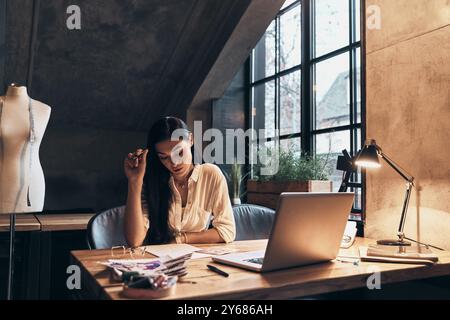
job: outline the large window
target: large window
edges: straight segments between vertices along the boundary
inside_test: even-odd
[[[250,60],[251,71],[250,82],[251,127],[255,129],[266,129],[266,140],[270,140],[278,133],[280,140],[279,148],[314,155],[328,155],[332,181],[335,191],[339,188],[342,178],[342,171],[335,170],[337,158],[345,148],[354,155],[361,146],[362,136],[362,118],[363,98],[361,92],[361,44],[360,40],[361,0],[287,0],[253,51]],[[361,173],[353,175],[352,180],[356,185],[352,189],[356,194],[352,219],[362,220],[362,188]]]

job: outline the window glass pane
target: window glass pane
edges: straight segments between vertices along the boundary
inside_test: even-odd
[[[357,210],[362,210],[362,187],[352,187],[347,190],[355,193],[355,198],[353,208]],[[354,131],[354,150],[350,153],[354,156],[361,147],[361,129],[357,127]],[[361,170],[358,166],[356,173],[352,174],[351,178],[349,182],[362,184],[361,174]],[[361,220],[362,218],[360,214],[354,213],[356,214],[352,214],[350,218],[354,220]]]
[[[350,188],[349,191],[351,191],[355,192],[355,198],[353,206],[356,209],[361,210],[362,208],[361,192],[361,188]],[[356,220],[360,220],[361,218],[360,216],[354,215],[353,214],[352,219]]]
[[[356,174],[353,174],[351,177],[350,181],[352,182],[361,183],[361,170],[358,166]]]
[[[356,136],[356,148],[354,153],[356,156],[356,153],[361,149],[362,139],[361,134],[361,130],[362,129],[358,128],[354,131],[356,131],[355,138]]]
[[[349,97],[350,93],[349,88],[349,54],[345,53],[316,64],[315,69],[314,99],[315,111],[315,128],[319,129],[345,125],[349,124],[350,119],[349,114]]]
[[[314,25],[315,33],[314,42],[315,52],[314,56],[317,57],[345,46],[349,44],[349,0],[315,0],[315,10],[314,14],[315,20],[315,27]]]
[[[300,136],[295,138],[285,139],[280,140],[280,151],[287,152],[293,152],[295,156],[300,157],[301,153],[301,140]]]
[[[354,0],[355,2],[355,42],[360,41],[360,36],[361,12],[360,13],[361,8],[360,4],[361,0]]]
[[[274,156],[275,152],[278,152],[279,144],[276,140],[272,140],[270,141],[263,141],[258,144],[257,149],[257,155],[254,156],[254,160],[252,163],[252,171],[251,175],[253,179],[257,177],[262,180],[269,179],[273,174],[265,174],[261,172],[261,168],[265,168],[270,169],[269,167],[276,168],[276,164],[272,162],[278,159]],[[268,171],[271,172],[271,170]]]
[[[259,145],[266,148],[271,151],[268,151],[271,153],[275,152],[276,149],[278,145],[275,140],[270,140],[272,141],[265,141]]]
[[[281,8],[282,9],[286,8],[287,7],[297,1],[298,0],[286,0]]]
[[[356,121],[357,123],[361,123],[361,51],[359,47],[355,50],[356,58],[356,113]]]
[[[296,133],[300,132],[301,102],[300,104],[301,90],[301,82],[300,71],[295,71],[280,78],[280,134],[282,135]]]
[[[355,148],[351,154],[354,155],[361,149],[361,129],[359,128],[355,129],[354,130],[354,148]],[[351,176],[351,181],[361,183],[361,171],[360,167],[357,167],[357,172]]]
[[[301,7],[302,6],[298,5],[285,13],[280,17],[280,70],[285,70],[300,64],[301,62]]]
[[[275,34],[276,36],[275,27],[275,21],[272,21],[265,33],[258,43],[253,52],[253,70],[252,80],[256,81],[272,75],[275,73]]]
[[[315,145],[316,155],[327,157],[327,168],[330,175],[330,178],[333,182],[333,191],[337,191],[342,181],[342,171],[336,169],[337,157],[342,154],[342,150],[345,149],[350,150],[350,133],[349,129],[344,131],[334,132],[315,135]]]
[[[266,129],[265,133],[265,137],[273,137],[275,133],[275,81],[270,81],[265,83],[258,85],[253,88],[252,96],[253,106],[254,106],[253,117],[254,129],[258,130],[261,129]],[[259,130],[258,135],[259,137]]]

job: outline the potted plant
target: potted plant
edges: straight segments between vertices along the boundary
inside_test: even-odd
[[[262,175],[261,172],[262,165],[259,163],[253,166],[253,178],[247,181],[247,202],[257,204],[275,209],[277,204],[280,193],[285,192],[332,192],[332,181],[329,180],[330,170],[330,154],[322,155],[310,156],[306,154],[298,154],[291,151],[280,151],[278,159],[279,164],[277,173],[272,175]]]
[[[242,184],[249,173],[243,174],[243,165],[237,163],[236,158],[235,161],[231,166],[230,173],[223,171],[224,174],[228,181],[229,185],[231,201],[233,205],[241,204],[241,198],[246,192],[242,193]]]

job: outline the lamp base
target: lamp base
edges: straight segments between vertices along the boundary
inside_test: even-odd
[[[407,241],[402,241],[398,239],[385,239],[381,240],[378,240],[377,243],[378,245],[393,246],[411,246],[411,243]]]

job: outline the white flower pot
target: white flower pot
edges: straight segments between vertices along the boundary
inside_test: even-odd
[[[241,204],[241,199],[239,198],[233,198],[232,200],[232,204],[235,205]]]

